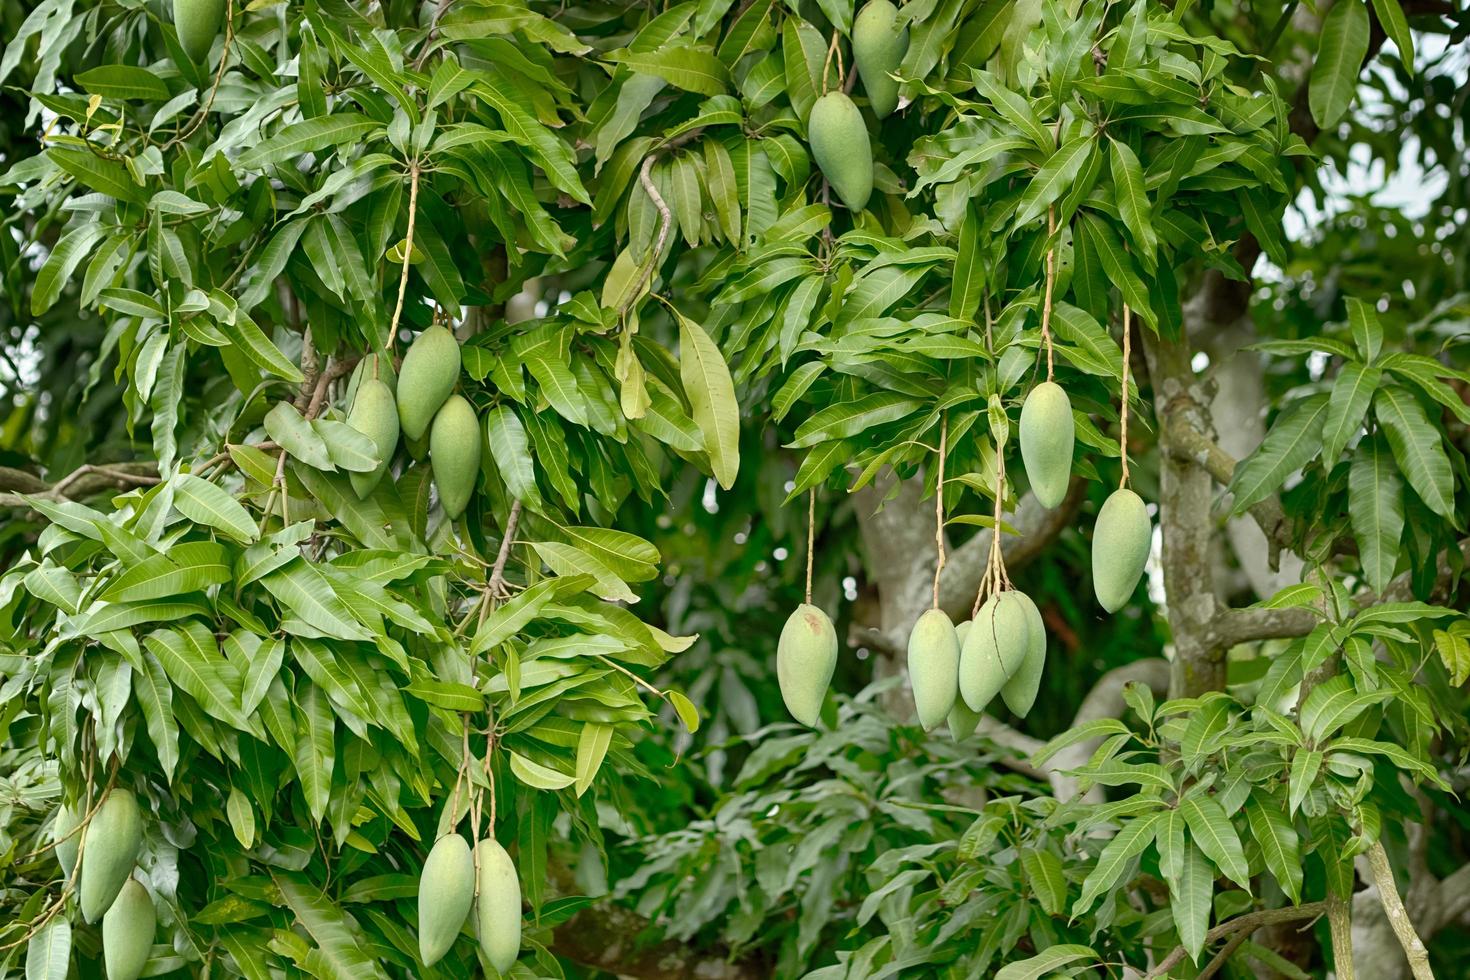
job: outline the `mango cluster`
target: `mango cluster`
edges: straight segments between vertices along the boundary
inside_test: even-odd
[[[473,852],[461,834],[450,833],[440,837],[431,850],[421,874],[418,898],[420,955],[426,967],[435,965],[452,947],[474,908],[476,915],[476,933],[484,958],[501,974],[509,972],[518,957],[521,943],[521,893],[516,867],[506,850],[492,837],[480,840]]]
[[[357,382],[347,422],[374,442],[381,462],[374,471],[351,474],[352,485],[359,498],[367,497],[386,473],[401,435],[408,440],[411,451],[427,437],[430,462],[444,515],[452,521],[463,514],[474,491],[480,469],[482,442],[480,421],[470,402],[453,391],[461,370],[460,344],[446,327],[434,325],[421,332],[408,349],[396,379],[389,358],[382,354],[371,355],[359,365]]]
[[[84,812],[63,804],[58,810],[53,827],[56,854],[66,880],[75,885],[83,918],[90,924],[102,919],[103,955],[108,980],[138,980],[151,953],[156,927],[156,909],[147,887],[133,876],[143,839],[142,815],[135,796],[126,789],[112,788],[83,827]]]

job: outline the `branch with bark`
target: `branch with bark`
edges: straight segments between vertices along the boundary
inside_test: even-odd
[[[8,467],[0,467],[0,506],[30,508],[29,496],[35,496],[54,501],[81,500],[107,489],[128,489],[133,487],[154,485],[159,482],[156,465],[151,462],[122,462],[110,464],[83,464],[53,485],[24,470]]]

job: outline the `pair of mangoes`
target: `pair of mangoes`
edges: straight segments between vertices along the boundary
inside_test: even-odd
[[[474,854],[461,834],[451,832],[439,838],[429,853],[422,870],[418,898],[420,955],[426,967],[436,964],[453,946],[473,906],[477,914],[477,933],[482,953],[495,970],[503,974],[509,971],[519,956],[521,933],[521,891],[514,863],[503,847],[491,837],[477,843]]]
[[[931,608],[919,617],[911,631],[908,648],[908,672],[920,725],[929,731],[946,719],[956,740],[972,734],[984,709],[998,692],[1012,712],[1024,718],[1035,701],[1046,657],[1046,637],[1041,615],[1034,602],[1022,592],[1011,590],[990,597],[974,619],[955,626],[943,611]]]
[[[142,816],[135,797],[129,790],[114,788],[109,791],[84,828],[78,829],[83,813],[64,805],[59,809],[54,826],[57,858],[68,881],[76,872],[80,908],[84,919],[90,923],[102,920],[104,962],[109,980],[138,980],[151,952],[156,926],[156,910],[147,888],[132,876],[142,844]]]
[[[1092,552],[1093,581],[1096,598],[1106,611],[1113,613],[1127,603],[1144,571],[1152,538],[1151,522],[1142,499],[1131,489],[1119,488],[1108,497],[1098,515],[1094,529]],[[1075,437],[1075,424],[1069,399],[1062,387],[1048,380],[1034,387],[1022,406],[1019,430],[1021,454],[1032,492],[1045,507],[1055,507],[1065,498],[1070,477]]]
[[[871,195],[874,180],[872,146],[860,111],[850,97],[840,90],[831,90],[817,99],[808,118],[808,134],[813,158],[841,201],[854,212],[864,209]],[[854,19],[851,50],[874,116],[882,120],[897,108],[900,83],[890,74],[898,69],[910,43],[907,23],[899,23],[898,10],[889,0],[870,0]]]
[[[369,495],[387,470],[401,434],[414,443],[428,433],[430,461],[442,508],[447,518],[456,519],[465,511],[478,479],[482,449],[480,421],[469,401],[453,392],[461,370],[460,344],[447,328],[434,324],[419,334],[406,352],[398,377],[391,387],[392,369],[385,354],[369,355],[376,360],[359,380],[347,422],[369,437],[377,448],[381,462],[373,472],[352,474],[351,482],[360,499]]]

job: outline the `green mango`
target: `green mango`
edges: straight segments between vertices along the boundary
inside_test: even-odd
[[[956,630],[951,620],[942,610],[930,609],[921,615],[912,628],[908,643],[907,660],[909,679],[920,724],[928,732],[947,717],[956,700],[960,651]]]
[[[822,610],[804,602],[788,618],[779,637],[777,653],[777,670],[779,687],[788,710],[796,720],[810,727],[816,725],[835,667],[837,656],[837,637],[832,622]]]
[[[147,888],[135,878],[129,877],[124,883],[116,898],[103,917],[102,924],[103,949],[107,980],[138,980],[151,954],[157,921],[155,906]]]
[[[418,935],[420,955],[425,966],[432,966],[442,958],[454,944],[471,910],[475,889],[474,859],[468,842],[457,833],[449,833],[437,840],[425,861],[420,877],[418,897]]]
[[[360,500],[368,497],[387,471],[397,446],[399,434],[399,416],[394,396],[387,384],[377,379],[367,378],[360,384],[347,418],[348,424],[369,437],[376,447],[380,460],[378,467],[371,472],[352,472],[349,477],[352,487]]]
[[[1094,528],[1091,556],[1095,595],[1100,605],[1109,613],[1115,612],[1128,602],[1142,576],[1150,551],[1152,536],[1152,524],[1143,500],[1130,489],[1120,488],[1109,496],[1100,510]]]
[[[403,360],[397,389],[398,407],[402,433],[412,440],[420,440],[453,390],[461,371],[461,349],[450,330],[436,324],[431,326],[418,335],[410,346]]]
[[[486,838],[477,844],[478,878],[478,895],[476,900],[478,939],[484,956],[498,973],[505,974],[512,968],[519,956],[522,926],[521,893],[516,869],[509,855],[497,841]]]
[[[1023,404],[1019,427],[1019,442],[1026,473],[1033,493],[1041,504],[1048,508],[1056,507],[1065,497],[1070,479],[1075,437],[1075,423],[1068,395],[1058,384],[1047,380],[1035,386]]]
[[[959,687],[962,698],[973,712],[981,712],[1022,665],[1029,641],[1029,628],[1024,607],[1012,592],[1004,592],[989,598],[980,610],[962,648],[959,675]]]
[[[173,0],[173,18],[180,45],[187,57],[197,66],[204,66],[215,39],[220,33],[226,10],[226,0]]]
[[[142,817],[135,797],[129,790],[114,788],[108,794],[94,814],[84,832],[85,836],[81,854],[78,891],[80,908],[86,922],[95,923],[110,907],[134,869],[142,845]]]
[[[1028,627],[1026,652],[1020,668],[1001,689],[1001,696],[1008,708],[1019,717],[1025,717],[1034,703],[1046,661],[1046,632],[1043,618],[1034,601],[1022,591],[1010,592],[1023,607]]]
[[[885,118],[896,109],[899,99],[899,83],[888,74],[899,68],[908,49],[910,40],[908,23],[896,27],[899,10],[888,0],[870,0],[856,16],[852,30],[853,57],[874,115],[879,119]]]
[[[947,718],[947,725],[952,739],[957,743],[974,734],[981,718],[980,713],[971,711],[962,697],[956,696]],[[973,624],[972,620],[966,620],[956,626],[956,638],[961,652]]]
[[[482,438],[479,420],[469,402],[459,395],[454,395],[447,400],[435,416],[430,434],[430,460],[442,507],[447,519],[456,520],[466,509],[479,476]]]
[[[846,94],[833,90],[817,99],[809,115],[808,132],[812,154],[826,179],[843,203],[854,212],[861,211],[867,203],[873,189],[873,156],[867,130],[859,110]]]
[[[81,814],[66,804],[62,804],[57,811],[53,827],[53,838],[55,842],[55,852],[65,880],[69,881],[75,869],[81,834],[75,831],[80,821]]]

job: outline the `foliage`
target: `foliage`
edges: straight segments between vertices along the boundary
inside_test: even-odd
[[[913,0],[898,9],[910,39],[896,71],[902,108],[878,121],[850,68],[855,5],[847,0],[603,4],[234,3],[207,59],[185,57],[166,5],[142,0],[41,0],[21,18],[7,5],[0,75],[39,148],[6,133],[4,277],[9,375],[35,381],[5,409],[6,570],[0,577],[0,867],[7,869],[0,965],[58,978],[101,946],[77,917],[50,848],[54,807],[89,809],[116,787],[135,792],[144,810],[143,874],[161,914],[150,974],[458,976],[493,967],[466,935],[434,969],[418,963],[417,874],[434,838],[463,825],[510,847],[528,908],[518,975],[564,975],[556,928],[589,906],[565,888],[567,853],[585,891],[612,867],[612,896],[648,915],[667,937],[757,959],[782,976],[1035,975],[1157,962],[1178,945],[1199,966],[1210,926],[1351,896],[1351,859],[1458,787],[1470,634],[1452,599],[1467,515],[1465,369],[1447,356],[1463,315],[1432,270],[1407,305],[1379,302],[1416,258],[1411,250],[1380,267],[1328,243],[1306,254],[1280,228],[1318,127],[1329,152],[1381,33],[1396,44],[1399,81],[1421,85],[1399,0],[1340,0],[1325,12],[1306,96],[1290,101],[1256,56],[1260,32],[1187,5],[1045,0]],[[1011,434],[1027,391],[1055,375],[1070,399],[1090,513],[1116,482],[1158,501],[1168,549],[1174,403],[1198,397],[1164,363],[1190,342],[1192,290],[1252,272],[1244,239],[1284,271],[1275,333],[1254,348],[1275,357],[1272,426],[1256,452],[1222,476],[1235,516],[1276,508],[1272,536],[1307,562],[1303,581],[1236,613],[1291,623],[1232,656],[1227,686],[1163,700],[1130,686],[1130,714],[1076,725],[1025,763],[987,740],[925,736],[890,709],[901,686],[845,655],[816,732],[782,729],[772,661],[779,625],[802,595],[831,612],[841,638],[863,616],[838,600],[839,581],[882,578],[853,555],[866,514],[831,501],[912,479],[937,501],[951,535],[998,541],[1029,495]],[[459,387],[483,438],[463,520],[446,515],[426,438],[391,453],[347,422],[359,384],[391,373],[412,338],[442,324],[460,339]],[[839,205],[812,153],[808,118],[821,95],[852,90],[872,149],[874,195],[862,211]],[[1134,658],[1156,627],[1120,612],[1095,663],[1051,670],[1030,731],[1051,736],[1071,724],[1079,677]],[[1080,652],[1101,632],[1073,597],[1087,542],[1068,530],[1034,579],[1049,627]],[[1361,299],[1334,294],[1321,318],[1294,287],[1329,266]],[[1072,799],[1033,777],[1059,753],[1083,745]],[[1164,601],[1176,644],[1191,600],[1176,576]],[[360,500],[352,478],[388,464],[387,476]],[[823,498],[811,529],[798,499]]]

